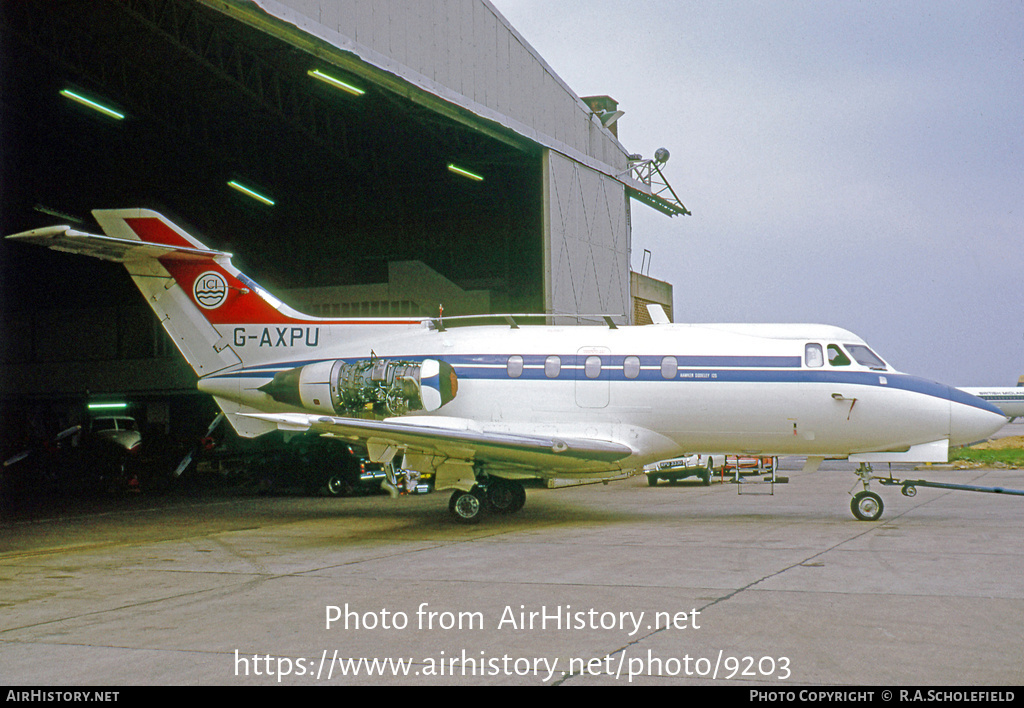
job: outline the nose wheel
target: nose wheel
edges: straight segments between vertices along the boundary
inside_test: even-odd
[[[865,490],[854,495],[851,504],[851,511],[858,520],[867,521],[875,521],[881,517],[884,507],[881,497],[875,493]]]
[[[877,494],[868,490],[868,486],[873,472],[871,465],[862,462],[856,472],[860,482],[863,486],[863,490],[854,494],[851,503],[851,511],[857,520],[868,521],[876,521],[881,517],[884,507],[881,497]]]

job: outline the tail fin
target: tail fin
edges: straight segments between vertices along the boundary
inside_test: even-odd
[[[106,235],[88,234],[63,226],[45,228],[14,235],[9,238],[47,246],[56,250],[84,254],[123,264],[179,350],[200,378],[243,363],[226,338],[218,330],[217,325],[255,323],[280,325],[309,320],[274,298],[230,264],[230,254],[210,249],[156,212],[138,209],[121,210],[97,210],[92,213]]]
[[[256,389],[283,368],[294,368],[297,360],[307,359],[330,335],[321,338],[321,331],[341,326],[420,326],[419,318],[392,318],[338,321],[305,316],[286,306],[232,266],[229,253],[212,250],[156,212],[141,209],[95,210],[93,214],[106,235],[82,233],[67,226],[48,227],[13,235],[7,238],[123,264],[183,356],[199,377],[211,385],[199,388],[211,393],[236,430],[248,438],[276,429],[276,424],[246,415],[257,411],[237,401],[239,383],[232,370],[247,365],[257,370],[257,376],[245,379]],[[369,346],[375,330],[361,331]],[[224,376],[211,376],[223,371]]]

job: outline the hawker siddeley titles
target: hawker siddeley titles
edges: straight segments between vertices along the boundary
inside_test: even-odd
[[[871,462],[946,462],[949,447],[983,439],[1007,422],[1002,412],[986,401],[949,386],[896,372],[852,332],[832,326],[784,324],[614,326],[529,326],[509,315],[481,325],[450,318],[331,319],[306,316],[283,304],[231,265],[230,254],[210,249],[156,212],[133,209],[93,212],[105,235],[93,235],[59,225],[7,237],[122,263],[198,377],[198,389],[212,394],[234,428],[245,437],[276,430],[319,433],[364,444],[372,461],[389,464],[400,454],[403,468],[434,474],[435,489],[453,489],[449,509],[459,521],[476,521],[482,512],[513,513],[524,507],[526,479],[604,480],[625,477],[647,464],[691,452],[807,456],[806,470],[814,470],[827,457],[862,463],[857,473],[864,485],[851,504],[857,518],[876,519],[882,512],[882,499],[868,489]]]

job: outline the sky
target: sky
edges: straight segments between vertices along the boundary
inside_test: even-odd
[[[668,217],[635,201],[632,210],[632,268],[673,284],[675,322],[811,322],[836,325],[855,332],[896,369],[957,386],[1013,386],[1024,371],[1024,0],[829,1],[775,0],[491,0],[496,8],[578,96],[608,95],[620,102],[619,139],[627,150],[651,157],[660,146],[672,153],[663,173],[693,216]]]

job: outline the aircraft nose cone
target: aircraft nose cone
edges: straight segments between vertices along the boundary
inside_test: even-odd
[[[1001,410],[984,400],[953,388],[950,405],[950,445],[962,445],[979,441],[985,439],[1002,428],[1008,420]]]

